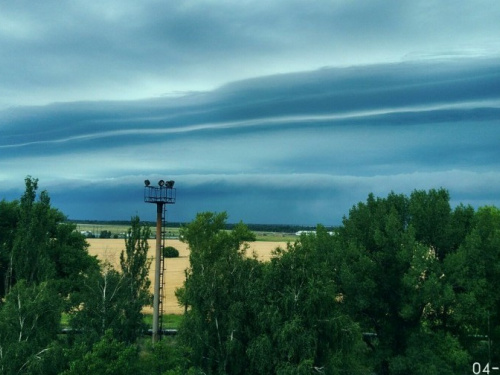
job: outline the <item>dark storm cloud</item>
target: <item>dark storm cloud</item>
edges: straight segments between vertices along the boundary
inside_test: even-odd
[[[351,205],[365,198],[370,191],[383,196],[391,190],[408,193],[414,188],[449,187],[454,203],[499,204],[494,187],[499,185],[500,42],[500,2],[493,0],[442,2],[385,0],[351,1],[323,1],[275,0],[263,2],[194,0],[181,2],[133,1],[84,2],[84,1],[2,2],[0,11],[0,198],[20,196],[25,175],[40,177],[40,187],[49,189],[54,203],[72,218],[127,218],[136,212],[149,216],[151,210],[142,201],[142,179],[175,178],[178,189],[177,220],[189,220],[199,210],[228,210],[231,219],[259,222],[336,223]]]
[[[500,8],[495,0],[482,1],[478,4],[467,1],[433,4],[423,1],[319,1],[315,2],[291,1],[244,2],[218,1],[161,2],[153,1],[64,2],[50,0],[34,4],[26,1],[5,2],[0,5],[0,47],[4,58],[0,59],[0,106],[46,104],[56,101],[147,98],[178,91],[210,90],[225,83],[248,77],[317,69],[322,66],[342,66],[378,63],[425,56],[489,55],[498,53],[500,48],[496,37],[500,31]]]
[[[120,137],[121,142],[148,142],[163,135],[170,137],[185,134],[213,132],[246,131],[257,127],[280,128],[355,123],[369,120],[374,124],[419,123],[467,120],[495,119],[498,109],[487,101],[499,101],[500,75],[500,63],[496,60],[475,60],[389,64],[366,67],[326,69],[307,73],[272,76],[230,84],[212,92],[194,94],[175,99],[161,99],[133,102],[92,102],[57,104],[41,107],[27,107],[5,110],[0,120],[2,135],[0,147],[11,148],[50,143],[57,150],[57,144],[70,147],[87,146],[84,140],[92,141],[94,148],[96,139]]]
[[[187,220],[201,210],[228,211],[232,219],[256,222],[337,223],[353,204],[365,198],[370,191],[382,196],[391,191],[409,193],[416,188],[423,189],[442,186],[450,189],[455,204],[462,200],[475,205],[499,203],[492,188],[500,181],[500,159],[498,155],[500,100],[500,62],[493,59],[462,59],[388,64],[351,68],[333,68],[301,73],[272,76],[232,83],[213,91],[189,94],[183,97],[136,101],[63,103],[39,107],[23,107],[4,110],[0,117],[0,162],[3,184],[11,188],[29,173],[45,180],[55,202],[72,217],[113,218],[135,213],[151,214],[141,202],[141,181],[145,178],[173,178],[177,181],[179,205],[177,220]]]

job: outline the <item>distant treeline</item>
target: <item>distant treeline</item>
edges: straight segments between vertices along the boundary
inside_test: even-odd
[[[311,226],[287,224],[248,224],[244,223],[251,231],[260,232],[290,233],[294,233],[300,231],[314,231],[317,226]],[[123,220],[112,220],[108,221],[96,220],[67,220],[71,223],[74,223],[92,225],[117,225],[130,226],[130,220],[127,221]],[[180,228],[188,224],[184,222],[168,222],[168,227],[175,228]],[[225,226],[227,230],[232,230],[238,223],[226,223]],[[326,231],[333,231],[338,227],[330,226],[325,226]],[[157,225],[152,221],[143,221],[143,223],[152,226]]]

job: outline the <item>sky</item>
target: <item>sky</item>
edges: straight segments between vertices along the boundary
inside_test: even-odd
[[[500,3],[496,0],[457,1],[399,0],[273,0],[261,1],[191,0],[171,2],[150,0],[97,2],[48,0],[4,2],[0,3],[0,199],[12,200],[21,197],[26,175],[39,179],[39,189],[48,191],[52,204],[73,220],[127,220],[137,214],[144,220],[155,220],[155,206],[143,202],[144,180],[176,180],[176,204],[168,207],[168,221],[187,222],[203,211],[228,212],[229,222],[314,225],[339,225],[352,207],[372,193],[383,198],[392,191],[409,195],[413,190],[446,188],[450,193],[452,207],[461,203],[475,207],[500,204]]]

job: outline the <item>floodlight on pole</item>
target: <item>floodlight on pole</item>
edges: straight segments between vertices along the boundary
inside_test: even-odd
[[[166,185],[164,180],[158,181],[158,187],[150,186],[150,181],[146,179],[144,191],[144,201],[147,203],[156,203],[157,207],[156,236],[155,274],[154,287],[153,314],[153,325],[152,329],[153,343],[156,343],[161,337],[162,332],[161,325],[162,315],[163,283],[164,263],[163,250],[165,247],[166,204],[174,204],[176,199],[176,189],[173,188],[175,181],[169,180]]]

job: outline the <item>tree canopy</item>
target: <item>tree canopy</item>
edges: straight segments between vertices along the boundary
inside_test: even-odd
[[[330,256],[322,252],[331,238],[324,228],[318,228],[318,236],[306,237],[285,249],[277,249],[269,263],[263,263],[246,253],[248,249],[246,242],[255,238],[242,223],[229,231],[224,231],[226,214],[200,213],[192,223],[182,229],[182,236],[190,248],[190,266],[183,291],[179,291],[182,303],[188,306],[180,336],[184,344],[192,349],[192,362],[205,373],[214,374],[310,373],[315,368],[329,374],[345,369],[357,374],[364,369],[358,361],[363,355],[365,347],[362,341],[358,325],[345,314],[339,301],[336,285],[331,279]]]
[[[113,269],[109,264],[101,263],[87,252],[89,245],[73,223],[67,223],[65,216],[51,205],[48,193],[44,191],[38,194],[38,180],[27,176],[25,183],[25,191],[19,201],[0,201],[0,374],[61,374],[85,373],[128,374],[138,364],[139,356],[137,341],[145,330],[142,308],[150,303],[148,271],[150,262],[147,256],[148,249],[149,227],[141,225],[138,217],[134,217],[120,257],[120,270]],[[62,336],[60,329],[63,313],[72,325],[73,334]]]
[[[409,196],[392,192],[385,197],[368,196],[366,201],[354,204],[335,233],[318,224],[315,233],[305,233],[284,248],[276,248],[269,261],[261,261],[248,249],[255,236],[243,222],[227,228],[227,213],[202,212],[190,223],[181,228],[181,237],[189,246],[190,266],[183,286],[176,291],[185,312],[177,338],[148,347],[140,340],[145,329],[142,308],[151,303],[148,250],[149,227],[133,216],[117,269],[90,256],[86,240],[59,210],[52,207],[47,191],[38,192],[38,179],[26,177],[25,191],[18,201],[0,201],[0,373],[5,374],[143,374],[149,369],[162,374],[381,374],[461,374],[482,368],[500,364],[500,291],[495,285],[500,276],[500,209],[492,207],[451,206],[449,193],[445,189],[415,190]],[[59,334],[63,315],[73,329],[69,335]]]
[[[454,374],[471,372],[472,363],[499,363],[500,348],[493,344],[500,339],[500,294],[495,286],[500,268],[500,211],[494,207],[482,207],[477,212],[470,206],[451,207],[449,194],[445,189],[414,190],[410,196],[392,193],[383,198],[370,194],[366,201],[354,205],[333,236],[319,224],[315,234],[305,234],[284,249],[277,248],[269,262],[260,262],[247,253],[246,241],[252,240],[243,224],[230,231],[224,230],[225,214],[202,213],[182,231],[191,251],[191,264],[184,287],[178,293],[181,303],[188,307],[180,335],[185,345],[192,349],[191,362],[204,372],[213,374],[264,373],[366,373],[372,371],[378,374]]]

